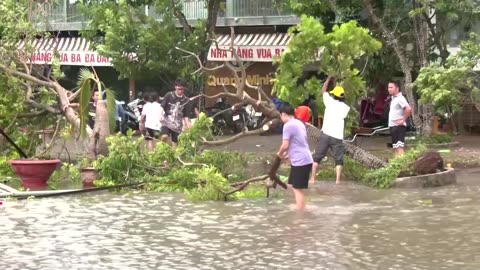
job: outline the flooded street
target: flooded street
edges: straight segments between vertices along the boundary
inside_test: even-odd
[[[424,190],[374,190],[351,182],[336,186],[331,182],[318,182],[310,191],[307,211],[301,216],[293,210],[293,200],[288,196],[281,199],[251,199],[225,203],[221,202],[192,203],[184,200],[182,194],[152,193],[102,193],[18,201],[5,200],[0,207],[0,269],[257,269],[480,269],[480,172],[457,174],[458,185]]]

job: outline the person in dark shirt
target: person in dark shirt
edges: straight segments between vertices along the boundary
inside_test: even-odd
[[[196,99],[190,99],[186,106],[187,108],[187,116],[190,120],[191,125],[192,127],[195,121],[197,117],[198,118],[200,112],[199,109],[199,102],[198,98],[194,98]],[[191,97],[193,93],[191,92],[188,93]],[[185,126],[184,127],[185,129]]]
[[[182,132],[184,124],[186,128],[190,128],[191,124],[188,115],[188,110],[187,105],[190,101],[190,99],[184,95],[185,84],[183,80],[177,79],[175,82],[175,91],[168,92],[163,99],[161,103],[161,117],[160,121],[162,122],[161,133],[162,134],[161,139],[162,141],[166,142],[169,136],[171,136],[172,146],[176,147],[178,140],[178,135]]]
[[[315,95],[309,95],[307,99],[306,98],[302,104],[302,105],[307,106],[310,108],[311,112],[310,119],[312,120],[308,120],[316,127],[318,127],[318,108],[316,103],[316,99]]]

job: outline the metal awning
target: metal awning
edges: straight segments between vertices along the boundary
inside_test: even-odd
[[[262,62],[272,62],[275,56],[280,54],[285,50],[290,39],[290,36],[286,33],[261,33],[257,34],[242,34],[234,36],[233,46],[241,60],[245,61]],[[216,40],[217,44],[213,43],[209,49],[208,58],[209,61],[234,61],[235,59],[233,55],[230,52],[222,51],[231,47],[231,35],[219,35]]]
[[[51,64],[56,51],[59,53],[60,65],[83,66],[111,66],[110,59],[107,57],[99,55],[98,53],[92,50],[90,42],[84,38],[78,37],[65,37],[55,38],[41,38],[37,39],[30,44],[33,48],[32,54],[27,57],[27,63],[36,64]],[[17,45],[18,51],[25,51],[26,46],[25,41],[21,40]]]

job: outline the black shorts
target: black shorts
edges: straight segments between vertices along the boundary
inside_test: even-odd
[[[162,126],[160,131],[162,135],[166,135],[171,136],[171,138],[172,142],[177,143],[178,141],[178,139],[179,133],[172,130],[166,126]]]
[[[312,167],[312,164],[306,164],[308,165],[298,166],[291,166],[290,174],[289,175],[288,184],[291,184],[293,188],[298,189],[307,189],[310,175]]]
[[[405,136],[407,127],[403,125],[398,125],[400,126],[394,126],[390,127],[390,132],[392,140],[392,146],[394,149],[399,148],[404,148],[405,146]]]
[[[159,130],[149,129],[151,128],[146,128],[144,136],[145,136],[145,140],[147,140],[158,139],[160,136],[160,132]]]
[[[343,140],[335,138],[325,134],[322,132],[314,152],[313,157],[314,162],[319,163],[326,156],[328,148],[330,149],[336,165],[343,165],[344,145]]]

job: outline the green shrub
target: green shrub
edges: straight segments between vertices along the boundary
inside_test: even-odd
[[[15,174],[13,170],[11,165],[8,162],[8,160],[14,159],[18,158],[18,155],[14,154],[13,155],[7,156],[0,156],[0,176],[6,177],[7,176],[15,176]]]
[[[374,187],[381,188],[387,188],[391,186],[402,171],[406,171],[411,170],[412,166],[415,161],[420,155],[426,151],[426,146],[420,145],[415,148],[411,149],[404,154],[395,157],[388,162],[387,166],[379,169],[368,172],[365,176],[364,181],[368,184]]]
[[[124,136],[120,134],[115,135],[107,138],[109,154],[107,157],[100,157],[95,167],[99,170],[100,175],[102,179],[107,181],[103,181],[96,182],[97,185],[110,184],[112,183],[117,184],[129,183],[139,178],[143,178],[147,172],[146,167],[146,161],[145,152],[142,148],[143,137],[136,140],[132,140],[131,136]]]
[[[58,185],[63,182],[64,183],[70,183],[76,186],[80,186],[81,184],[80,171],[80,164],[63,164],[61,168],[54,171],[52,175],[50,177],[48,181],[49,187],[52,189],[57,189]]]
[[[432,134],[431,136],[425,137],[421,136],[413,137],[407,137],[406,140],[407,143],[416,144],[441,144],[448,143],[452,142],[454,136],[450,133],[446,133],[444,134]]]

